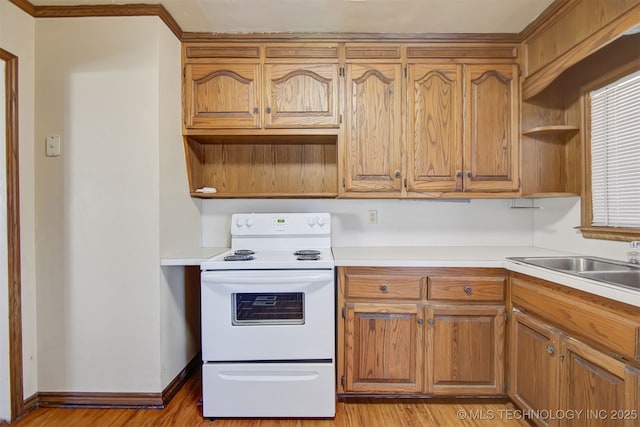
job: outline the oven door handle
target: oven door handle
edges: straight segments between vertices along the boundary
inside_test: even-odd
[[[293,284],[314,283],[331,281],[333,280],[331,275],[317,275],[295,276],[290,277],[286,276],[274,277],[250,277],[224,276],[217,275],[214,277],[203,277],[203,283],[224,284],[258,285],[265,284]]]

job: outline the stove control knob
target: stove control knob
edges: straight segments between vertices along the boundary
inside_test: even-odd
[[[313,217],[308,217],[307,221],[308,225],[312,227],[316,224],[317,220],[317,218]]]
[[[326,223],[326,219],[324,217],[321,217],[317,218],[317,224],[321,227],[323,227]]]
[[[246,221],[246,225],[247,227],[251,227],[253,224],[253,220],[249,218],[247,218]]]
[[[242,217],[238,217],[235,223],[238,228],[242,227],[243,226],[245,222],[243,218]]]

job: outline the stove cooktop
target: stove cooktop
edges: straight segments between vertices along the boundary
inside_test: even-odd
[[[297,250],[293,249],[271,250],[249,250],[245,249],[237,250],[231,250],[204,261],[201,265],[201,270],[239,270],[262,269],[316,269],[333,268],[334,264],[333,256],[330,248],[324,249],[312,249]]]

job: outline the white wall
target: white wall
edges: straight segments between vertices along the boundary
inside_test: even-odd
[[[0,1],[0,46],[18,57],[19,78],[19,145],[20,225],[21,253],[21,280],[23,349],[23,382],[24,398],[29,397],[37,392],[36,329],[35,245],[34,145],[34,101],[35,90],[34,86],[35,58],[35,19],[8,1]]]
[[[585,239],[575,227],[580,226],[580,198],[560,198],[540,199],[536,201],[536,205],[542,207],[542,210],[536,210],[534,214],[534,245],[540,247],[626,261],[626,253],[631,250],[628,243],[595,239]]]
[[[229,246],[230,214],[237,212],[298,212],[327,211],[332,214],[332,232],[333,246],[416,246],[423,245],[450,246],[469,245],[530,246],[532,242],[532,211],[528,209],[510,209],[511,200],[472,200],[468,202],[413,200],[297,200],[293,199],[275,200],[204,200],[203,205],[203,246]],[[368,225],[368,209],[376,209],[378,213],[378,225]]]
[[[190,198],[182,140],[181,121],[181,84],[180,43],[164,24],[159,21],[159,113],[160,197],[160,257],[201,245],[201,204],[199,200]],[[161,384],[164,389],[200,350],[199,313],[199,271],[187,271],[180,267],[164,267],[160,275],[160,306]]]
[[[62,135],[62,156],[48,159],[40,149],[36,157],[38,287],[39,391],[158,392],[162,390],[161,358],[171,359],[170,368],[185,357],[182,349],[173,349],[161,354],[161,336],[171,335],[161,331],[162,309],[172,301],[165,288],[167,283],[160,269],[161,239],[175,237],[178,218],[189,221],[197,209],[189,199],[172,200],[173,179],[184,183],[183,190],[187,194],[180,131],[180,100],[179,43],[168,41],[167,31],[157,17],[38,19],[36,25],[37,65],[37,141],[43,141],[46,135]],[[199,244],[199,233],[187,234],[181,241],[196,239],[190,246]],[[171,59],[171,70],[161,70]],[[160,190],[165,181],[172,184]],[[191,227],[200,227],[198,220]]]

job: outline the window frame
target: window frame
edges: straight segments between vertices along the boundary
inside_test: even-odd
[[[582,103],[582,121],[581,126],[584,131],[582,138],[583,169],[581,203],[581,225],[577,228],[582,234],[584,238],[621,241],[627,241],[640,240],[640,228],[601,226],[593,226],[591,175],[591,111],[590,92],[603,87],[625,76],[640,70],[640,58],[617,68],[597,79],[581,87],[580,92]]]

